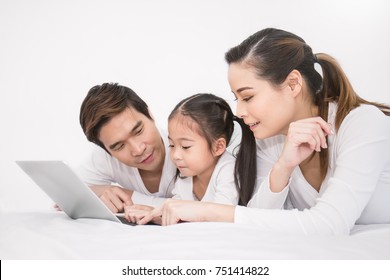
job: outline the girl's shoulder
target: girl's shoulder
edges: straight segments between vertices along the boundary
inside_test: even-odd
[[[222,170],[234,170],[235,167],[236,157],[227,151],[225,151],[220,157],[214,169],[213,173],[217,173],[221,171]]]
[[[226,151],[225,151],[218,160],[218,161],[217,165],[228,164],[234,164],[236,160],[236,157],[231,154],[230,152]]]

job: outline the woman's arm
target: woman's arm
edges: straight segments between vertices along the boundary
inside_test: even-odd
[[[167,225],[176,224],[180,222],[234,222],[234,211],[235,207],[231,205],[194,201],[177,200],[168,199],[163,204],[156,208],[137,223],[141,224],[145,224],[157,217],[162,216],[162,225]]]

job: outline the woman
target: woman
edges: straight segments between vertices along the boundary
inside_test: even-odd
[[[325,53],[315,55],[302,38],[286,31],[269,28],[258,32],[227,52],[225,57],[229,66],[228,77],[231,89],[237,100],[237,114],[251,129],[257,141],[257,167],[248,174],[257,174],[257,186],[247,206],[231,206],[206,203],[167,201],[140,222],[145,223],[154,216],[161,215],[163,225],[176,223],[180,221],[219,221],[254,224],[266,230],[305,234],[348,234],[355,223],[390,223],[390,111],[389,106],[364,100],[356,94],[343,71],[334,59]],[[322,67],[322,77],[315,69],[316,62]]]

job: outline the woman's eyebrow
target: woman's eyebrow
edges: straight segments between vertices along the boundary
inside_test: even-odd
[[[251,87],[244,87],[237,89],[237,93],[240,93],[245,90],[252,89],[254,88]]]

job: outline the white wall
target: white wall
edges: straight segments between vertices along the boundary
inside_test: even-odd
[[[208,1],[204,0],[181,1],[91,0],[0,0],[0,140],[0,209],[14,211],[40,210],[51,206],[51,202],[13,162],[18,159],[63,159],[72,164],[77,164],[92,145],[86,141],[78,122],[78,116],[80,104],[91,86],[105,82],[118,82],[134,89],[148,102],[159,124],[165,127],[167,114],[180,99],[198,92],[211,92],[232,100],[226,77],[225,51],[258,30],[267,27],[283,28],[302,36],[315,52],[326,52],[337,58],[344,68],[359,94],[366,99],[390,103],[388,82],[390,77],[390,0],[349,1],[335,0],[312,1],[308,0],[283,1],[237,0]]]

